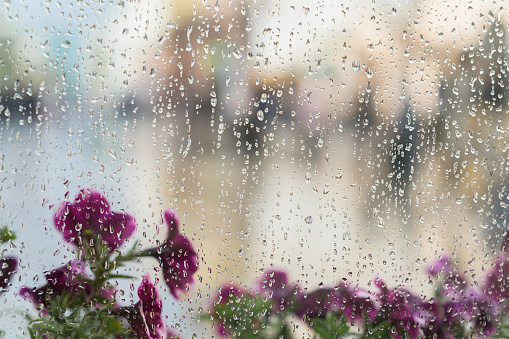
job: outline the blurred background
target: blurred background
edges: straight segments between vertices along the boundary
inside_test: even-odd
[[[200,313],[207,310],[219,286],[228,281],[248,287],[269,267],[284,269],[293,281],[308,289],[337,283],[342,278],[366,288],[378,273],[394,286],[401,285],[428,296],[433,289],[422,270],[441,252],[450,252],[460,268],[476,282],[506,231],[508,192],[508,74],[508,14],[502,2],[382,1],[221,0],[185,1],[54,1],[4,1],[0,6],[2,29],[0,33],[0,223],[14,229],[19,238],[2,252],[19,256],[21,267],[9,292],[1,295],[0,308],[29,310],[32,306],[17,295],[20,286],[44,285],[43,272],[62,265],[74,255],[53,224],[54,208],[65,199],[72,199],[81,187],[93,187],[106,193],[115,210],[123,209],[137,217],[136,238],[147,247],[166,237],[162,211],[173,207],[180,215],[184,233],[192,239],[199,253],[200,265],[194,289],[180,301],[175,301],[160,281],[168,323],[185,337],[212,337],[211,323],[198,322]],[[23,338],[24,318],[4,314],[0,319],[0,327]],[[127,269],[157,276],[157,262],[148,260]],[[119,287],[126,289],[125,302],[136,299],[133,287],[119,280]]]

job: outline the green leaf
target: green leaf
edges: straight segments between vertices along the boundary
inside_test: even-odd
[[[14,231],[7,229],[9,228],[5,225],[1,227],[0,228],[0,244],[2,244],[16,239],[16,235]]]
[[[116,333],[122,330],[122,327],[120,323],[117,319],[113,318],[105,318],[103,324],[104,331],[107,335],[108,334]]]
[[[31,328],[32,329],[37,333],[41,332],[46,333],[50,333],[57,334],[62,332],[62,326],[59,324],[55,322],[50,322],[50,319],[49,319],[43,318],[45,319],[39,319],[35,321],[30,324]]]
[[[110,274],[109,277],[111,279],[116,279],[114,278],[121,279],[133,279],[137,278],[135,276],[120,274]]]
[[[37,339],[37,337],[35,335],[34,331],[30,328],[28,328],[28,329],[30,336],[31,339]]]

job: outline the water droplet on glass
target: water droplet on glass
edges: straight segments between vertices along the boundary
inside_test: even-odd
[[[313,220],[312,216],[307,216],[304,220],[307,224],[311,224],[313,221]]]
[[[335,178],[339,180],[340,179],[342,178],[343,174],[341,168],[338,168],[338,172],[335,177]]]
[[[218,127],[218,132],[219,134],[223,134],[223,133],[225,129],[225,123],[223,122],[224,123],[220,123]]]
[[[372,72],[370,68],[367,68],[366,71],[365,71],[368,78],[372,78],[373,76],[373,70]]]
[[[358,61],[353,61],[352,64],[352,69],[355,71],[359,71],[360,69],[360,62]]]
[[[242,57],[242,53],[236,48],[233,52],[233,55],[238,59],[240,59]]]
[[[257,117],[259,121],[263,121],[264,119],[264,112],[262,110],[258,110],[257,115]]]

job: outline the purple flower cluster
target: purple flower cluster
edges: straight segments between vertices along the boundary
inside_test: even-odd
[[[74,261],[66,265],[46,273],[45,276],[47,283],[41,287],[37,288],[22,287],[20,291],[20,295],[27,299],[31,300],[36,306],[42,306],[43,310],[47,308],[51,302],[65,294],[70,302],[85,302],[91,294],[93,288],[82,274],[85,266],[82,261]]]
[[[63,235],[66,241],[73,244],[79,248],[89,246],[90,233],[103,240],[110,251],[117,249],[132,235],[136,227],[135,220],[132,216],[124,212],[114,212],[110,210],[110,204],[102,194],[92,189],[82,189],[76,197],[74,203],[64,202],[58,207],[54,217],[56,227]],[[190,240],[179,232],[179,222],[178,217],[174,211],[166,210],[163,215],[168,227],[168,235],[166,241],[159,247],[143,251],[142,255],[156,257],[160,262],[164,278],[173,296],[178,300],[178,292],[188,290],[194,281],[193,274],[198,270],[198,259],[196,250]]]
[[[503,251],[494,261],[492,268],[488,271],[480,288],[469,282],[463,274],[454,268],[449,257],[444,254],[427,268],[427,274],[438,279],[439,285],[436,297],[425,299],[403,288],[390,288],[379,276],[374,279],[375,292],[350,285],[343,281],[334,287],[323,287],[310,291],[303,290],[296,284],[290,283],[288,277],[283,271],[275,270],[266,271],[253,290],[248,291],[236,286],[229,284],[221,288],[214,305],[226,305],[234,298],[263,296],[272,302],[272,314],[296,316],[311,326],[316,318],[325,319],[327,314],[332,314],[338,318],[344,317],[352,324],[356,324],[365,330],[385,326],[391,330],[384,335],[393,338],[454,338],[472,336],[490,337],[496,334],[500,319],[507,312],[509,296],[509,259],[507,251]],[[217,327],[220,334],[224,336],[230,336],[225,326],[226,324],[223,320]],[[504,243],[503,250],[509,248],[508,244]]]
[[[348,319],[354,322],[358,322],[362,321],[365,314],[369,319],[373,319],[376,309],[374,301],[368,291],[360,288],[356,288],[343,282],[334,287],[320,288],[310,292],[300,291],[296,295],[296,307],[295,312],[298,317],[306,321],[316,318],[325,317],[327,312],[340,312],[345,315]]]
[[[112,268],[136,257],[149,256],[155,257],[159,261],[165,281],[172,295],[177,299],[180,291],[187,291],[194,281],[193,274],[198,270],[198,256],[189,238],[179,233],[178,218],[175,212],[168,210],[164,212],[164,218],[168,226],[168,235],[166,240],[161,246],[138,252],[136,246],[124,257],[118,250],[134,232],[136,227],[135,220],[132,216],[124,212],[115,212],[110,210],[110,205],[104,195],[92,189],[82,189],[73,202],[65,202],[58,206],[54,215],[55,226],[62,234],[65,240],[78,248],[79,259],[70,262],[64,266],[45,273],[46,284],[38,288],[23,287],[20,291],[20,295],[37,305],[45,316],[53,316],[55,308],[68,309],[89,303],[93,308],[102,307],[110,307],[109,314],[119,316],[129,323],[131,334],[144,339],[154,339],[177,338],[174,334],[168,331],[162,317],[162,298],[148,275],[144,276],[138,291],[139,301],[131,306],[121,306],[115,301],[116,289],[107,281],[116,274],[109,275]],[[7,287],[9,277],[16,268],[16,260],[8,258],[3,260],[0,272],[0,293]]]

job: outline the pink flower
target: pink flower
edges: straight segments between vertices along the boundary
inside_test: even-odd
[[[104,241],[108,246],[111,252],[123,244],[124,240],[131,236],[136,227],[134,218],[125,212],[116,212],[110,211],[110,204],[101,193],[92,189],[82,189],[76,197],[74,203],[65,202],[60,205],[54,215],[54,221],[57,228],[63,235],[65,240],[79,247],[83,247],[83,243],[87,241],[86,236],[86,231],[91,231]]]

